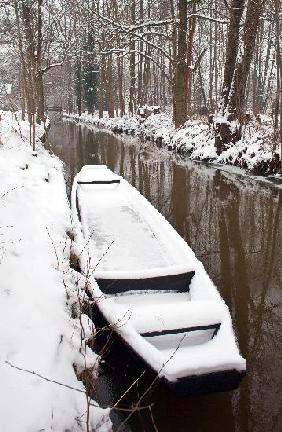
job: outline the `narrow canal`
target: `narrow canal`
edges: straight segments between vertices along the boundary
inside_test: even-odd
[[[142,193],[166,217],[192,248],[217,286],[230,309],[242,353],[247,359],[247,376],[239,389],[233,392],[194,398],[179,399],[162,387],[151,395],[152,408],[142,410],[132,416],[126,427],[121,424],[128,413],[113,413],[112,417],[116,430],[124,431],[197,432],[271,432],[282,431],[282,228],[282,191],[277,188],[261,185],[255,179],[225,172],[200,164],[193,163],[158,148],[149,142],[142,142],[134,138],[118,137],[96,129],[64,121],[52,126],[49,139],[52,150],[64,161],[69,189],[74,176],[84,164],[105,164],[118,174],[122,175]],[[117,401],[123,392],[132,382],[125,363],[121,361],[102,368],[97,384],[97,397],[103,406],[110,406]],[[134,386],[128,397],[128,404],[139,398],[140,386]]]

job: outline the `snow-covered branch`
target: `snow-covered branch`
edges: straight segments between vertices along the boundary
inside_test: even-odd
[[[45,74],[47,72],[51,69],[56,67],[60,67],[64,65],[62,64],[65,62],[61,61],[63,62],[54,63],[47,66],[41,69],[41,74]]]

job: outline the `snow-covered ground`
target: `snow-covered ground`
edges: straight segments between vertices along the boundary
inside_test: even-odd
[[[37,156],[33,156],[27,139],[29,131],[28,124],[23,122],[17,122],[11,113],[2,113],[0,124],[0,430],[4,432],[59,431],[78,431],[87,429],[87,400],[82,382],[78,380],[74,370],[95,367],[97,359],[93,353],[85,344],[84,338],[90,335],[93,330],[85,315],[71,319],[70,303],[74,303],[75,299],[76,273],[69,268],[70,239],[65,235],[70,225],[70,212],[65,190],[62,161],[46,152],[37,139]],[[107,411],[100,409],[92,400],[89,409],[89,418],[90,430],[110,430],[111,425]],[[42,132],[39,128],[38,135]]]
[[[280,152],[279,146],[274,147],[277,140],[274,136],[272,123],[270,117],[262,116],[262,125],[255,121],[249,123],[245,128],[243,132],[243,138],[234,145],[231,145],[218,156],[215,145],[215,133],[212,126],[202,120],[188,120],[185,124],[183,128],[175,130],[173,124],[171,116],[164,113],[152,115],[145,120],[141,119],[138,115],[110,118],[105,113],[104,118],[99,119],[98,115],[92,115],[84,113],[79,117],[75,114],[65,114],[66,117],[78,120],[82,122],[102,127],[117,133],[124,133],[141,137],[167,147],[168,149],[187,154],[192,160],[200,160],[237,166],[255,174],[260,175],[276,174],[277,168],[277,164],[275,164],[275,159]]]

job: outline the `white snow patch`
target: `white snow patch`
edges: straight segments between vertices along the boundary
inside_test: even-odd
[[[57,431],[73,431],[86,430],[86,416],[87,406],[84,386],[77,378],[74,371],[73,363],[79,367],[92,366],[96,363],[96,356],[86,347],[80,351],[81,344],[79,320],[71,319],[63,280],[71,290],[72,279],[68,265],[68,255],[69,245],[66,239],[66,232],[70,224],[70,216],[63,175],[62,163],[56,158],[52,156],[37,143],[37,157],[32,156],[32,151],[25,138],[29,127],[26,122],[17,123],[10,113],[4,113],[0,125],[1,142],[0,147],[0,343],[0,428],[4,432]],[[90,410],[90,423],[93,428],[100,422],[105,423],[98,430],[110,430],[110,424],[107,411],[91,405]],[[87,336],[93,331],[87,317],[82,316],[82,320]],[[19,127],[22,131],[23,140],[19,134]]]
[[[138,136],[164,146],[171,150],[175,150],[182,153],[188,154],[192,160],[202,160],[222,164],[235,165],[253,172],[259,164],[264,162],[269,163],[273,158],[275,154],[279,154],[281,159],[281,149],[277,144],[274,135],[272,122],[270,118],[266,116],[261,116],[261,125],[253,121],[244,127],[243,138],[235,144],[231,144],[218,156],[215,145],[215,133],[212,127],[200,120],[188,120],[183,127],[179,129],[175,129],[173,124],[171,115],[164,113],[150,115],[146,120],[137,115],[132,116],[126,115],[122,117],[109,118],[106,112],[101,120],[96,114],[92,115],[84,113],[79,117],[77,114],[64,114],[68,118],[78,120],[85,123],[101,127],[115,132]],[[229,123],[225,117],[217,116],[216,123],[227,123],[234,129],[235,122]]]

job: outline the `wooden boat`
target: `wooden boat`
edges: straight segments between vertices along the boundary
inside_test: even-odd
[[[229,310],[203,267],[191,249],[159,212],[133,187],[125,180],[115,174],[105,166],[84,166],[74,180],[71,200],[75,229],[75,240],[79,250],[81,270],[89,278],[90,293],[104,321],[108,323],[121,340],[174,390],[183,395],[190,395],[232,390],[237,387],[245,373],[246,363],[240,354],[232,326]]]

